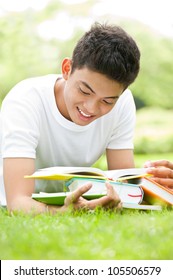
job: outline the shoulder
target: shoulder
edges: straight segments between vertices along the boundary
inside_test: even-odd
[[[119,98],[112,111],[111,112],[112,115],[116,116],[123,113],[128,114],[130,114],[130,112],[135,112],[136,110],[136,108],[133,95],[132,94],[131,90],[127,89],[126,89]]]
[[[50,75],[49,75],[37,77],[26,79],[16,84],[5,97],[2,103],[2,109],[10,104],[13,107],[20,104],[22,105],[26,104],[28,107],[30,103],[32,105],[30,106],[35,106],[41,102],[45,97],[47,95],[53,94],[54,90],[54,86],[55,82],[58,77],[58,75],[52,74]]]
[[[118,104],[129,103],[129,102],[133,104],[134,104],[134,98],[130,89],[126,89],[119,98],[118,102],[116,103]]]
[[[58,77],[58,75],[51,74],[51,75],[42,76],[38,77],[29,78],[21,81],[14,86],[5,97],[5,100],[9,98],[20,96],[20,97],[25,96],[28,92],[31,93],[35,91],[39,92],[39,91],[43,90],[46,86],[48,87],[52,85],[54,85],[55,82]]]
[[[131,90],[127,89],[128,90],[125,90],[119,98],[112,111],[112,114],[117,117],[118,115],[122,117],[122,115],[126,115],[127,116],[132,114],[135,115],[136,113],[136,107],[133,95],[132,94]]]

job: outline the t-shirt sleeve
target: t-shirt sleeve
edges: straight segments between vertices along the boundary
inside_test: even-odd
[[[39,114],[37,109],[37,105],[39,101],[38,96],[33,94],[33,93],[26,90],[23,95],[17,94],[16,95],[16,91],[25,90],[21,86],[17,86],[15,89],[10,92],[9,96],[6,97],[2,104],[1,111],[1,118],[2,140],[1,150],[2,154],[2,158],[13,157],[21,157],[36,158],[36,148],[38,144],[39,134]]]
[[[112,133],[110,140],[107,146],[108,149],[133,149],[134,147],[133,141],[136,119],[136,108],[133,97],[130,90],[126,90],[122,95],[115,106],[115,119],[116,117],[115,122],[111,125],[113,126]]]

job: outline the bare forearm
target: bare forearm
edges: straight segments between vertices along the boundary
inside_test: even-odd
[[[130,149],[126,150],[117,150],[107,149],[106,153],[108,168],[110,170],[117,169],[134,168],[135,166],[134,161],[133,150]]]
[[[64,207],[57,206],[47,205],[43,203],[35,201],[35,200],[30,197],[25,196],[21,196],[16,198],[11,201],[13,202],[7,203],[7,207],[10,212],[19,211],[19,212],[21,211],[25,213],[38,214],[44,213],[48,212],[52,214],[56,214],[58,212],[65,212],[65,211]]]

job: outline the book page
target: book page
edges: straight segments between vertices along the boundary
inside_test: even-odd
[[[81,177],[92,178],[96,178],[107,180],[111,180],[116,181],[121,177],[125,176],[130,176],[141,177],[148,174],[146,174],[146,169],[144,168],[121,169],[117,170],[112,170],[104,171],[97,168],[91,167],[65,167],[59,166],[57,167],[52,167],[41,169],[38,170],[31,175],[27,176],[24,177],[27,178],[43,179],[52,180],[68,180],[74,177],[83,178]],[[126,179],[128,178],[124,178],[124,180]]]
[[[58,166],[56,167],[52,167],[40,169],[36,171],[31,175],[28,175],[24,177],[27,178],[46,178],[50,177],[52,179],[56,179],[60,180],[61,178],[59,177],[62,177],[62,180],[67,177],[67,179],[70,178],[74,177],[74,174],[79,175],[92,176],[99,176],[104,177],[106,176],[105,172],[97,168],[91,167],[66,167]],[[59,176],[65,174],[72,174],[72,176]]]
[[[118,178],[125,177],[133,176],[136,177],[143,177],[145,175],[146,177],[147,171],[146,173],[146,168],[131,168],[127,169],[123,169],[111,170],[105,171],[105,173],[107,176],[107,177],[116,181]]]

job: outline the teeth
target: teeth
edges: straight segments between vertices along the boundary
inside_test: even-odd
[[[89,117],[88,118],[92,116],[84,113],[84,112],[79,109],[78,109],[81,114],[85,117]]]

